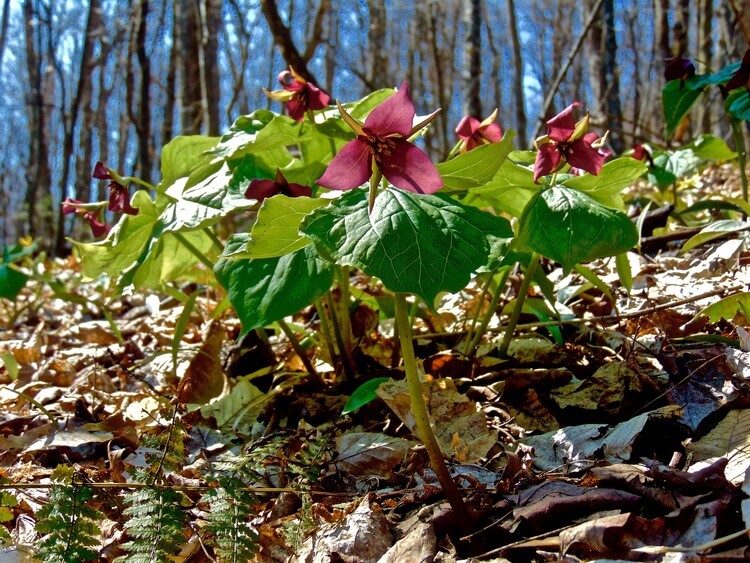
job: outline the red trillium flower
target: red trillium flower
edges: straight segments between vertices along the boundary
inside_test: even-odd
[[[338,104],[342,117],[358,136],[339,151],[317,183],[326,188],[337,190],[346,190],[356,188],[368,180],[377,168],[388,181],[398,188],[417,193],[431,194],[443,187],[443,182],[435,166],[423,151],[406,139],[425,126],[437,115],[436,111],[414,127],[415,108],[405,81],[399,90],[371,111],[363,124],[353,118]]]
[[[696,69],[693,63],[688,59],[681,56],[668,59],[665,62],[666,66],[665,67],[664,76],[667,81],[676,80],[678,79],[683,81],[695,75],[696,73]]]
[[[291,68],[287,71],[282,71],[277,78],[284,89],[271,92],[266,91],[267,95],[274,100],[284,102],[289,116],[296,121],[303,121],[306,111],[324,109],[330,103],[330,96],[314,84],[306,80]]]
[[[566,163],[597,176],[610,152],[601,148],[605,140],[592,132],[587,134],[589,119],[588,112],[582,120],[575,122],[573,116],[574,108],[583,105],[579,102],[575,102],[547,122],[547,135],[536,139],[534,144],[538,151],[536,157],[534,168],[534,181],[537,182],[540,177],[559,171]]]
[[[750,93],[750,48],[744,54],[740,67],[735,71],[730,79],[725,86],[726,93],[738,88],[746,87]]]
[[[633,148],[632,152],[631,157],[637,160],[642,161],[647,160],[652,167],[654,164],[653,159],[651,153],[647,147],[641,144],[636,143]]]
[[[288,182],[279,169],[277,169],[275,179],[255,179],[251,181],[245,192],[245,197],[256,200],[260,203],[265,199],[274,195],[281,194],[292,197],[306,196],[308,197],[312,195],[312,189],[308,186]]]
[[[503,134],[501,127],[495,122],[498,112],[496,108],[492,114],[481,122],[473,116],[466,116],[462,118],[455,130],[462,143],[460,151],[463,152],[469,151],[483,144],[495,143],[501,141]]]
[[[82,217],[89,223],[93,234],[97,238],[106,234],[110,231],[110,227],[103,223],[99,218],[99,211],[96,209],[101,209],[101,204],[84,204],[83,202],[68,197],[63,201],[62,210],[64,215],[73,214],[73,213]]]
[[[108,210],[115,212],[122,212],[132,215],[137,215],[139,210],[131,206],[129,194],[127,188],[118,182],[102,162],[98,161],[95,166],[92,174],[93,178],[101,180],[109,180],[108,189],[109,187],[109,203]]]

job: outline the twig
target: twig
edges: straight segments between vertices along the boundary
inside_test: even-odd
[[[566,61],[558,73],[549,89],[543,105],[542,117],[546,116],[549,111],[560,84],[561,83],[582,45],[584,40],[593,24],[604,0],[598,0],[592,9],[588,19],[576,43],[570,52]],[[537,125],[533,138],[539,137],[543,125],[541,120]]]
[[[217,485],[171,485],[140,483],[136,482],[127,483],[105,482],[88,482],[84,483],[74,482],[73,486],[88,487],[95,489],[140,489],[149,488],[174,491],[204,491],[221,488]],[[234,490],[245,492],[256,493],[275,493],[290,492],[294,493],[331,496],[355,496],[360,493],[334,492],[320,491],[305,489],[297,489],[289,487],[242,487]],[[57,485],[54,483],[19,483],[15,484],[0,484],[0,490],[48,489]]]

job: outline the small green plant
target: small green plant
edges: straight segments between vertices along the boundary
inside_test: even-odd
[[[37,531],[45,536],[41,539],[39,555],[43,561],[66,563],[73,561],[83,561],[98,560],[98,553],[90,548],[99,544],[99,523],[104,517],[102,513],[88,504],[94,496],[94,490],[79,481],[75,469],[67,465],[61,465],[56,468],[51,477],[53,484],[50,490],[50,501],[37,512]]]
[[[154,436],[143,436],[142,446],[155,452],[146,455],[147,467],[134,469],[134,481],[143,485],[125,497],[125,501],[128,506],[123,512],[126,517],[125,530],[130,540],[122,546],[128,555],[117,559],[123,563],[145,563],[150,562],[169,563],[187,539],[188,521],[185,508],[191,504],[183,493],[163,486],[166,472],[180,470],[184,462],[184,439],[185,429],[177,417],[175,408],[172,413],[170,422],[164,430]]]
[[[239,563],[251,560],[257,549],[256,541],[257,535],[249,523],[253,516],[253,508],[256,503],[254,496],[242,488],[246,486],[242,480],[236,477],[221,476],[218,480],[218,486],[207,491],[202,495],[200,503],[208,504],[207,523],[204,529],[208,534],[207,543],[215,548],[219,561],[224,562]]]

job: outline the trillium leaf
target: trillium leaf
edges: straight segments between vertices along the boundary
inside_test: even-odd
[[[541,188],[533,179],[533,171],[510,160],[506,159],[497,171],[491,181],[482,186],[470,189],[469,194],[477,197],[482,201],[492,206],[495,210],[505,212],[515,217],[520,217],[526,205]]]
[[[736,119],[750,121],[750,92],[748,92],[747,88],[739,88],[730,93],[724,103],[727,112]]]
[[[282,195],[277,195],[272,197],[265,199],[259,210],[256,222],[253,226],[251,233],[251,238],[248,242],[245,250],[247,258],[270,258],[285,255],[303,248],[309,244],[310,240],[304,236],[299,234],[299,228],[303,219],[314,210],[329,204],[328,200],[305,197],[289,197]]]
[[[750,292],[742,292],[724,298],[708,306],[699,312],[695,317],[707,316],[710,322],[715,323],[722,319],[732,321],[738,313],[745,316],[746,320],[750,322],[750,296]]]
[[[445,162],[438,164],[437,168],[445,184],[443,190],[447,192],[462,191],[484,185],[491,180],[503,164],[506,158],[513,148],[511,140],[516,134],[512,131],[508,131],[500,142],[482,145]]]
[[[586,174],[582,176],[576,176],[563,182],[564,185],[585,193],[598,202],[608,207],[619,209],[624,209],[624,203],[620,192],[646,173],[648,168],[644,163],[629,157],[621,157],[604,164],[598,175]]]
[[[516,239],[518,243],[560,263],[567,273],[576,264],[607,256],[612,256],[631,249],[637,242],[637,232],[631,220],[623,213],[604,206],[583,193],[565,186],[555,186],[538,194],[528,205],[520,221],[519,232]]]
[[[5,298],[11,300],[15,300],[15,299],[26,284],[28,277],[21,272],[10,267],[8,264],[0,263],[0,298]]]
[[[212,158],[207,152],[216,145],[218,138],[199,135],[192,136],[178,136],[165,145],[161,154],[161,166],[162,180],[160,184],[161,188],[167,188],[180,178],[189,176],[191,172],[203,164],[208,164]]]
[[[377,194],[372,212],[368,213],[367,193],[363,190],[350,190],[329,206],[315,210],[302,221],[301,232],[310,238],[321,255],[338,264],[354,266],[379,279],[392,291],[412,293],[421,297],[429,306],[433,306],[437,294],[443,291],[455,292],[463,288],[469,281],[472,273],[487,262],[490,249],[489,237],[509,238],[513,235],[507,220],[458,203],[443,194],[429,195],[415,194],[393,188]]]
[[[253,329],[275,322],[309,305],[328,291],[333,283],[333,266],[319,257],[312,245],[290,254],[276,258],[235,260],[226,258],[221,259],[216,265],[214,271],[218,280],[227,291],[228,297],[242,323],[242,335]],[[234,244],[241,244],[241,238],[235,237]]]
[[[689,111],[702,92],[701,88],[694,89],[690,87],[681,80],[670,80],[664,87],[662,91],[662,107],[668,134],[672,134],[682,119]]]

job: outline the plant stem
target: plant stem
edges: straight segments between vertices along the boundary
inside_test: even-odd
[[[503,358],[507,356],[508,349],[514,333],[514,331],[520,317],[525,299],[536,269],[539,263],[540,255],[534,252],[528,265],[517,297],[516,302],[501,342],[498,352],[499,357]]]
[[[282,331],[286,336],[295,352],[299,357],[305,367],[306,370],[315,381],[323,387],[325,387],[325,383],[322,378],[317,372],[302,346],[291,328],[283,319],[279,319],[277,322]]]
[[[314,303],[320,322],[320,330],[323,337],[325,339],[329,354],[332,363],[335,363],[337,355],[338,355],[335,348],[333,337],[325,308],[322,302],[318,299]]]
[[[350,379],[353,377],[353,365],[349,353],[343,340],[341,328],[338,317],[336,313],[337,309],[331,291],[328,291],[326,295],[328,307],[330,312],[334,335],[337,345],[339,349],[339,353],[343,366],[345,378]]]
[[[742,189],[742,196],[744,201],[748,203],[748,180],[746,172],[746,148],[744,138],[744,134],[740,122],[736,119],[730,117],[730,120],[735,148],[738,154],[738,159]]]
[[[350,313],[349,309],[350,303],[350,266],[341,266],[336,268],[336,274],[338,275],[341,292],[340,307],[339,314],[342,336],[345,347],[345,351],[348,355],[352,348],[352,334]]]
[[[464,354],[469,356],[473,346],[475,330],[482,310],[482,305],[485,301],[487,295],[494,275],[496,271],[496,269],[489,273],[489,274],[484,284],[483,284],[478,306],[476,307],[470,324],[466,332]]]
[[[464,532],[470,531],[473,526],[473,520],[448,470],[439,445],[431,427],[423,394],[422,384],[419,377],[413,344],[406,293],[395,293],[395,313],[401,349],[411,402],[411,406],[419,436],[427,451],[431,465],[434,471],[459,524]]]
[[[501,274],[501,277],[493,294],[492,299],[488,308],[480,323],[479,328],[475,330],[471,341],[467,348],[467,354],[471,360],[474,358],[480,341],[488,326],[490,321],[495,313],[504,288],[510,275],[511,267],[506,267]],[[489,284],[494,276],[494,271],[488,282]]]
[[[174,231],[172,233],[179,242],[183,245],[202,263],[210,270],[213,272],[214,264],[204,253],[199,250],[180,232]]]

